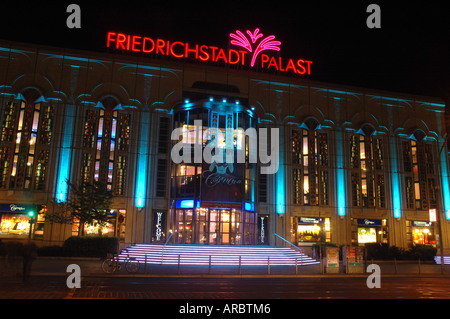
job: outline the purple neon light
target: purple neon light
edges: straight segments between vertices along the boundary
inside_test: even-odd
[[[194,265],[205,266],[209,265],[211,257],[211,266],[235,266],[239,265],[239,257],[241,258],[240,263],[243,266],[266,266],[269,258],[271,265],[278,265],[291,266],[296,264],[301,265],[311,265],[319,262],[295,250],[288,247],[266,247],[244,246],[207,246],[173,245],[168,246],[156,245],[139,244],[123,250],[119,256],[119,260],[124,261],[131,257],[142,263],[152,264],[177,265],[179,256],[181,265]]]
[[[254,51],[252,46],[247,38],[241,31],[237,30],[235,34],[231,33],[230,37],[234,39],[230,41],[231,44],[236,45],[242,47],[248,51],[253,54],[251,62],[251,67],[253,67],[255,63],[257,56],[262,52],[267,50],[280,51],[279,47],[282,43],[279,41],[273,41],[276,37],[273,35],[269,36],[261,40]],[[249,30],[246,31],[250,38],[250,39],[254,45],[258,39],[263,37],[263,33],[259,33],[259,29],[257,27],[253,33]]]

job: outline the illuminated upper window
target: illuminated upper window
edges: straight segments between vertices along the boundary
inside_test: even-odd
[[[365,207],[369,208],[378,207],[385,207],[385,196],[383,150],[382,138],[376,135],[374,128],[369,125],[364,125],[358,133],[350,137],[350,165],[352,170],[351,174],[352,202],[353,206],[358,207]]]
[[[50,152],[54,122],[54,115],[55,111],[53,106],[47,104],[47,101],[40,95],[38,91],[32,88],[28,88],[21,93],[15,101],[10,101],[6,102],[3,114],[0,142],[0,188],[44,190],[46,185]]]
[[[319,131],[320,127],[318,122],[311,118],[305,122],[302,129],[293,129],[291,133],[292,148],[293,186],[293,204],[314,205],[328,205],[329,201],[328,180],[328,133]]]
[[[114,190],[116,195],[126,195],[126,183],[128,163],[128,155],[130,140],[130,125],[131,115],[120,108],[117,100],[111,97],[106,97],[99,103],[95,109],[86,109],[85,114],[84,129],[82,142],[84,151],[82,157],[81,178],[81,182],[89,182],[93,180],[97,181],[101,181],[106,185],[108,190]]]
[[[418,130],[412,135],[410,140],[402,142],[403,161],[403,165],[405,177],[405,187],[407,208],[412,209],[426,210],[430,208],[437,208],[436,187],[436,179],[433,158],[433,145],[424,140],[425,135],[423,131]]]

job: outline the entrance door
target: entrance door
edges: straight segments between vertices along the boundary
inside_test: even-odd
[[[229,210],[221,210],[221,216],[220,214],[221,219],[220,223],[221,227],[220,226],[221,239],[221,243],[226,245],[231,243],[230,242],[230,233],[231,215]]]
[[[177,210],[176,219],[177,235],[176,242],[179,243],[184,243],[188,244],[192,243],[193,237],[193,211],[191,210]]]

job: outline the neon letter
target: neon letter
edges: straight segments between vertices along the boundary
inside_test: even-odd
[[[143,50],[141,50],[145,53],[150,53],[154,50],[155,46],[155,42],[150,38],[146,37],[144,37],[143,42]],[[152,45],[151,49],[146,49],[146,45],[144,44],[147,42],[151,42]]]
[[[302,63],[305,63],[305,61],[301,59],[297,60],[297,65],[301,70],[302,71],[298,70],[297,71],[298,74],[302,74],[302,75],[306,73],[306,70]]]
[[[269,60],[269,56],[265,55],[267,54],[262,54],[261,57],[261,67],[264,68],[264,64],[268,62]]]
[[[305,63],[307,63],[307,74],[310,75],[311,73],[310,65],[312,64],[312,61],[310,61],[306,60]]]
[[[198,52],[199,48],[197,44],[195,47],[195,49],[189,49],[189,45],[187,42],[185,45],[185,58],[188,58],[189,52],[195,52],[195,59],[198,59]]]
[[[238,51],[231,49],[230,49],[228,53],[228,63],[231,64],[235,64],[239,63],[239,60],[240,56]],[[232,52],[237,58],[237,60],[232,60]]]
[[[113,32],[108,32],[107,37],[107,45],[108,49],[110,47],[110,43],[113,41],[115,41],[115,39],[112,39],[112,36],[114,36],[117,34]]]
[[[119,49],[119,45],[123,51],[124,49],[125,51],[125,47],[123,43],[126,41],[126,36],[124,34],[120,33],[118,34],[117,35],[116,49]]]
[[[156,52],[155,52],[156,54],[161,53],[163,55],[165,55],[164,50],[163,50],[165,45],[165,41],[161,39],[157,39],[156,46]]]
[[[220,59],[224,60],[224,63],[228,63],[227,62],[226,56],[223,49],[220,49],[218,54],[214,62],[218,62],[219,58]]]
[[[204,57],[202,56],[199,57],[201,61],[208,61],[210,57],[209,53],[206,51],[204,51],[208,49],[208,46],[204,45],[203,44],[200,48],[200,52],[204,54]]]
[[[290,69],[292,69],[293,72],[296,73],[296,70],[295,65],[292,59],[289,59],[286,69],[287,72]]]
[[[184,47],[184,43],[180,42],[175,42],[171,44],[170,49],[170,54],[175,57],[178,58],[182,58],[185,56],[182,54],[175,54],[174,50],[173,52],[173,47],[176,45],[180,45]]]
[[[271,57],[269,64],[267,68],[268,68],[272,66],[273,66],[277,69],[275,70],[278,70],[278,67],[276,61],[274,57]]]
[[[133,36],[132,39],[132,51],[136,52],[140,52],[141,50],[142,49],[138,49],[137,50],[136,45],[142,45],[140,44],[142,43],[137,41],[141,39],[141,37],[139,36]]]

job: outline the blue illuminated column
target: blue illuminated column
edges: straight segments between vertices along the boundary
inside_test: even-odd
[[[392,205],[393,213],[395,218],[400,218],[402,209],[401,204],[402,200],[401,199],[401,183],[400,176],[398,168],[397,145],[395,136],[390,136],[389,141],[391,157],[391,163],[390,161],[391,169],[391,177],[390,175],[391,183],[391,187]]]
[[[441,175],[440,173],[441,179],[440,178],[441,186],[441,196],[442,198],[441,203],[442,203],[446,219],[450,221],[450,189],[449,184],[448,165],[447,150],[444,143],[441,150],[440,147],[440,165]],[[442,142],[445,143],[445,141]]]
[[[344,146],[343,133],[339,131],[336,131],[336,140],[335,138],[336,144],[336,189],[335,187],[336,195],[336,203],[338,211],[339,216],[346,216],[346,177],[344,163]]]
[[[138,148],[136,172],[136,182],[135,201],[136,207],[141,208],[145,207],[145,200],[147,189],[147,184],[148,176],[147,174],[149,162],[149,155],[148,148],[149,140],[150,118],[150,114],[147,112],[142,112],[141,114],[140,133],[138,137]]]
[[[66,111],[64,119],[63,134],[62,136],[61,147],[58,154],[59,166],[57,177],[56,192],[56,200],[59,202],[66,202],[68,194],[68,182],[70,178],[71,159],[72,155],[71,145],[73,133],[73,129],[75,114],[75,106],[71,104],[66,104]]]
[[[282,126],[279,131],[279,154],[278,158],[279,164],[278,170],[276,173],[276,212],[281,215],[285,213],[286,207],[286,181],[285,176],[284,153],[284,130]],[[272,144],[276,141],[271,140]],[[273,155],[272,158],[276,158]]]

